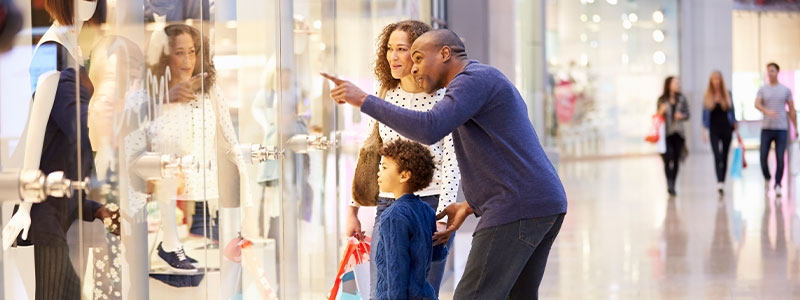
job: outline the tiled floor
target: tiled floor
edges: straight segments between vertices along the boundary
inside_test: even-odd
[[[711,153],[692,153],[681,167],[676,197],[667,197],[662,163],[658,156],[637,157],[589,161],[562,162],[558,168],[569,198],[569,210],[556,244],[552,250],[540,292],[541,299],[800,299],[800,208],[797,204],[798,186],[795,176],[784,176],[783,197],[776,197],[772,189],[766,188],[760,169],[757,150],[749,150],[746,157],[749,164],[739,179],[728,179],[723,197],[717,194]],[[470,223],[461,229],[453,259],[456,270],[462,269],[469,247]],[[452,299],[453,284],[460,275],[455,271],[442,286],[441,299]],[[774,172],[774,158],[770,163]]]

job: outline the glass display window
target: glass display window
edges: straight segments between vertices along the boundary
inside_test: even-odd
[[[377,34],[388,23],[425,14],[430,1],[238,1],[184,0],[180,1],[56,0],[76,6],[74,19],[96,17],[80,26],[62,27],[67,38],[63,49],[48,43],[31,52],[53,26],[41,0],[28,3],[22,10],[36,20],[10,54],[0,56],[0,91],[3,172],[11,172],[14,166],[10,153],[17,147],[25,124],[36,117],[30,107],[14,102],[46,89],[49,83],[38,79],[53,69],[73,71],[73,94],[58,94],[70,121],[62,124],[76,131],[57,144],[66,151],[46,150],[41,156],[79,163],[74,175],[67,164],[46,171],[67,171],[72,197],[59,196],[34,206],[63,203],[75,204],[79,221],[65,229],[58,253],[71,253],[71,259],[57,261],[74,267],[71,289],[59,289],[57,298],[158,299],[176,296],[203,299],[319,299],[325,297],[333,284],[346,237],[341,234],[342,215],[349,202],[350,181],[358,147],[365,136],[366,121],[356,109],[335,106],[329,98],[330,86],[318,73],[331,72],[351,79],[368,90],[375,88],[372,72]],[[4,252],[3,277],[24,284],[3,288],[5,298],[22,299],[47,291],[36,289],[32,265],[57,259],[52,256],[36,256],[30,247],[20,247]],[[4,226],[14,206],[5,205]]]

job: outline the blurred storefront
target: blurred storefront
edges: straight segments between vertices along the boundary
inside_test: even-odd
[[[667,76],[678,75],[681,56],[679,45],[679,12],[677,0],[669,1],[642,0],[636,1],[594,0],[548,0],[547,4],[546,47],[549,84],[548,114],[546,132],[554,137],[555,144],[562,156],[569,157],[630,154],[652,152],[655,148],[641,141],[650,118],[655,111],[655,103],[663,89],[663,82]]]

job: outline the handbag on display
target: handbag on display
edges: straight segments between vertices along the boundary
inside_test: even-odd
[[[379,170],[380,156],[379,152],[383,146],[378,127],[379,123],[375,121],[369,137],[365,141],[359,152],[357,164],[354,172],[354,176],[352,186],[352,198],[359,206],[376,206],[379,193],[379,189],[377,181],[377,174]],[[383,100],[388,90],[382,86],[378,96]]]

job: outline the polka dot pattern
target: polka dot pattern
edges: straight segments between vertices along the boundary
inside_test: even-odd
[[[457,194],[460,181],[460,174],[453,144],[452,134],[449,134],[440,141],[432,145],[428,146],[434,156],[434,160],[436,167],[432,183],[426,188],[416,193],[417,195],[422,196],[439,195],[439,204],[436,210],[437,214],[443,211],[446,206],[456,201]],[[435,94],[419,93],[410,93],[403,90],[399,86],[387,92],[385,100],[390,102],[400,107],[420,111],[429,111],[444,95],[445,89],[438,90]],[[379,132],[384,143],[397,139],[408,139],[383,124],[379,124]],[[369,122],[368,128],[372,128],[374,120]],[[351,201],[351,205],[356,206],[355,202]]]

